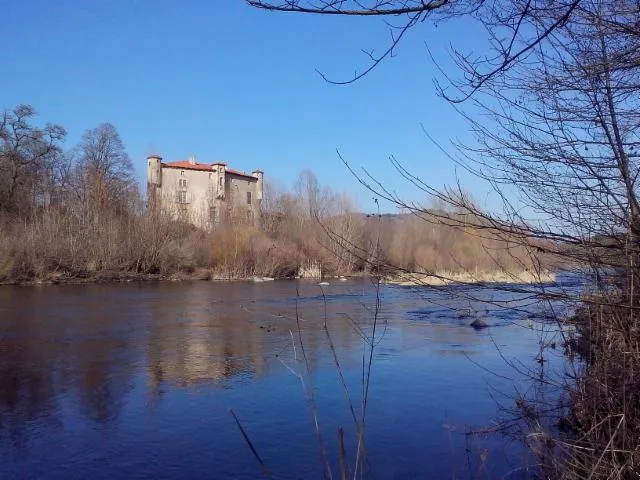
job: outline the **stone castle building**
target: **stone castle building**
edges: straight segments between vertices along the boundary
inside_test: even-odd
[[[210,164],[197,163],[194,156],[185,161],[164,162],[159,155],[150,155],[147,159],[147,190],[149,203],[158,206],[171,213],[177,218],[187,221],[201,228],[210,229],[220,222],[232,219],[253,224],[259,221],[263,194],[263,171],[257,170],[249,174],[228,168],[225,162],[217,162]]]

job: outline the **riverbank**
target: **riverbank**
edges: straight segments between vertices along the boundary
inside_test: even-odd
[[[110,284],[121,283],[173,281],[248,281],[252,277],[223,275],[204,268],[199,268],[192,271],[181,271],[168,274],[158,274],[112,271],[90,272],[80,272],[73,274],[65,272],[52,272],[38,278],[18,278],[0,282],[0,286],[19,285],[23,286],[36,285],[53,285],[64,284],[73,285],[106,283]]]
[[[217,271],[207,268],[197,268],[189,271],[180,271],[167,274],[156,274],[112,271],[90,272],[79,272],[72,274],[65,272],[51,272],[41,277],[31,278],[18,278],[10,280],[0,281],[0,286],[61,285],[104,284],[133,283],[196,281],[227,282],[250,282],[257,283],[270,280],[289,280],[296,279],[317,282],[325,280],[329,282],[338,281],[344,281],[350,278],[364,278],[368,276],[365,272],[352,272],[348,275],[334,275],[323,277],[307,277],[289,276],[269,277],[258,275],[235,275]]]
[[[28,278],[20,277],[9,280],[0,281],[0,286],[7,285],[40,285],[110,283],[150,282],[171,281],[252,281],[257,278],[267,278],[277,280],[300,278],[292,275],[265,277],[256,274],[244,275],[231,274],[217,271],[210,268],[197,268],[169,273],[159,273],[155,274],[108,270],[95,272],[83,271],[73,273],[61,271],[49,272],[41,276]],[[523,284],[553,283],[556,279],[555,273],[549,272],[537,274],[529,272],[508,272],[495,271],[491,272],[437,272],[432,275],[428,275],[420,273],[407,273],[388,276],[383,278],[383,283],[390,285],[403,286],[443,286],[455,284],[467,284],[471,285],[488,283]],[[338,280],[346,278],[361,278],[370,275],[362,272],[351,272],[347,275],[331,275],[324,277],[304,277],[308,280]]]
[[[602,293],[585,297],[583,304],[567,322],[575,327],[575,333],[565,341],[565,352],[578,375],[564,387],[568,401],[565,416],[560,419],[561,432],[554,431],[538,432],[549,439],[547,449],[540,458],[547,458],[545,468],[552,478],[602,478],[625,479],[637,478],[640,464],[640,445],[638,441],[640,430],[640,379],[637,374],[640,369],[640,331],[635,310],[638,298],[633,292],[623,290],[613,293]]]
[[[458,272],[440,271],[430,275],[422,273],[406,273],[393,276],[385,279],[385,283],[400,286],[443,286],[453,284],[481,284],[488,283],[521,284],[553,283],[556,279],[555,273],[549,272],[540,272],[522,271],[516,272],[494,271]]]

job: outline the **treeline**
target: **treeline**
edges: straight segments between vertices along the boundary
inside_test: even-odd
[[[20,106],[4,112],[0,126],[0,282],[77,278],[116,278],[144,275],[168,276],[177,274],[237,278],[255,275],[278,277],[350,274],[361,272],[401,270],[428,272],[490,271],[498,268],[513,271],[525,269],[529,264],[527,248],[490,235],[489,230],[426,222],[414,215],[361,214],[351,197],[321,186],[312,172],[304,171],[292,189],[277,188],[272,184],[267,184],[260,227],[229,221],[208,232],[174,219],[170,212],[148,209],[135,179],[132,162],[115,127],[107,123],[85,132],[77,146],[64,150],[65,130],[55,125],[35,126],[35,111],[30,106]]]

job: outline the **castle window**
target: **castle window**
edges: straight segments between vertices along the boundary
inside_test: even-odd
[[[184,179],[180,178],[178,184],[179,182],[179,188],[187,188],[188,184],[188,180],[186,179]]]
[[[223,179],[222,175],[219,179],[219,186],[222,186],[223,184]]]
[[[251,193],[249,190],[247,193],[246,199],[247,197],[247,204],[250,205],[251,205],[252,201]]]
[[[176,201],[176,202],[180,204],[184,204],[188,203],[187,200],[187,192],[184,190],[177,192]]]
[[[180,175],[183,176],[184,176],[184,170],[181,170]]]

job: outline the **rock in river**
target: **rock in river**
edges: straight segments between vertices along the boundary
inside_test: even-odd
[[[489,325],[485,322],[482,320],[477,318],[469,325],[473,328],[477,330],[480,330],[488,327]]]

